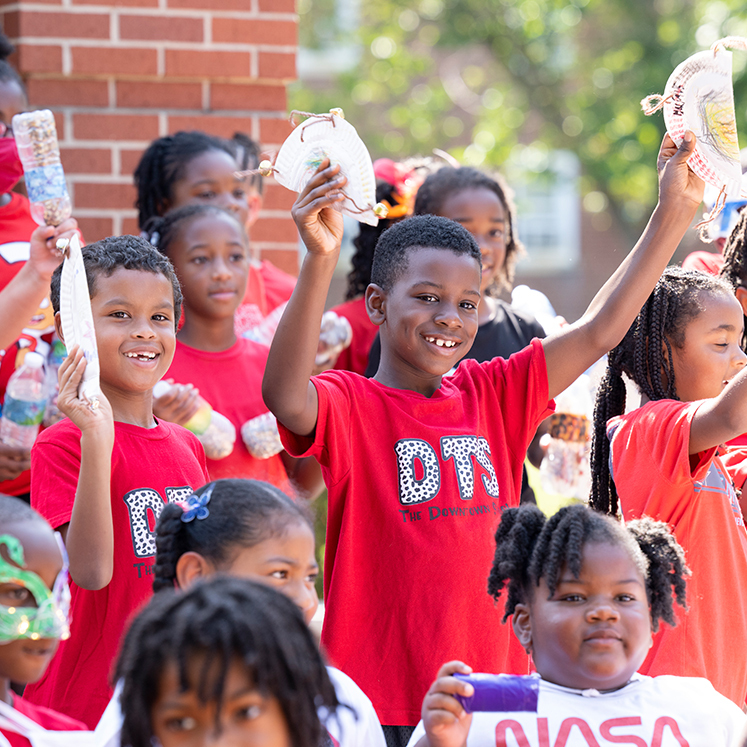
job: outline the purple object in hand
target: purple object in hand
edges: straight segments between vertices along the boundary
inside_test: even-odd
[[[474,689],[474,694],[470,697],[465,697],[458,694],[454,696],[461,704],[467,713],[478,712],[488,712],[537,711],[540,675],[519,675],[475,673],[467,675],[455,673],[454,677],[462,681],[470,683]]]

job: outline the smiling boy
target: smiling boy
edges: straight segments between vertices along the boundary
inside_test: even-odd
[[[286,449],[295,456],[313,455],[320,461],[330,496],[324,573],[326,610],[322,641],[333,663],[357,682],[374,703],[390,746],[405,743],[419,718],[420,702],[441,662],[458,658],[472,662],[477,671],[527,672],[529,661],[505,625],[495,634],[496,611],[485,591],[485,571],[491,560],[493,533],[503,507],[519,504],[521,470],[526,448],[540,420],[550,411],[551,400],[621,339],[659,277],[691,221],[702,196],[703,184],[685,164],[695,141],[691,136],[678,151],[667,137],[660,153],[660,201],[641,239],[578,322],[510,357],[481,364],[466,359],[451,377],[442,378],[467,354],[476,333],[481,273],[480,251],[470,233],[445,217],[419,216],[403,221],[381,234],[366,295],[369,318],[379,326],[382,352],[379,369],[372,380],[339,370],[311,378],[317,333],[340,248],[342,217],[333,207],[343,199],[344,178],[325,161],[300,195],[292,210],[307,251],[297,285],[274,339],[263,382],[265,401],[277,417]]]
[[[101,405],[93,411],[76,394],[86,363],[80,349],[73,349],[60,368],[59,408],[68,418],[44,431],[32,451],[32,504],[64,537],[70,560],[73,620],[70,640],[64,642],[44,677],[26,691],[29,700],[80,718],[93,729],[112,695],[107,678],[127,619],[150,596],[155,548],[155,522],[165,502],[181,499],[208,480],[203,450],[196,438],[181,426],[153,419],[152,388],[168,369],[174,354],[176,329],[181,309],[181,292],[170,262],[141,238],[127,236],[105,239],[83,249],[100,364]],[[51,296],[59,334],[60,269],[53,275]]]

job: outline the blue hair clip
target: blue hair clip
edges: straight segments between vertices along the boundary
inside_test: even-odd
[[[203,494],[198,496],[194,494],[190,495],[186,501],[186,508],[180,517],[182,522],[187,523],[193,521],[195,518],[199,520],[205,519],[210,514],[207,506],[210,501],[214,485],[211,485]]]

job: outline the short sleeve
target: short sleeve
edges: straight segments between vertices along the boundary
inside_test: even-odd
[[[80,446],[76,449],[65,443],[68,439],[58,442],[52,441],[54,426],[43,433],[43,437],[38,439],[31,452],[31,505],[56,529],[70,521],[80,470]]]
[[[338,482],[341,477],[348,472],[350,464],[350,390],[345,381],[346,373],[332,370],[311,378],[318,394],[318,409],[317,422],[313,437],[304,437],[294,433],[278,422],[279,433],[284,447],[291,456],[298,457],[314,456],[320,465],[327,469],[332,484]]]

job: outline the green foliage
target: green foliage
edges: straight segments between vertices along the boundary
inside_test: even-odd
[[[542,173],[554,148],[574,151],[582,163],[584,192],[602,191],[614,212],[633,225],[644,219],[656,198],[655,158],[664,128],[661,113],[647,118],[640,110],[640,99],[651,93],[662,93],[673,68],[688,56],[726,35],[747,35],[747,16],[737,0],[408,0],[381,0],[363,4],[358,40],[362,49],[360,65],[322,88],[298,84],[292,92],[293,107],[309,111],[323,111],[341,105],[374,155],[400,158],[444,148],[465,163]],[[743,76],[747,53],[734,53],[737,130],[747,135],[747,76]],[[302,0],[301,28],[320,23],[332,4],[332,0]]]

